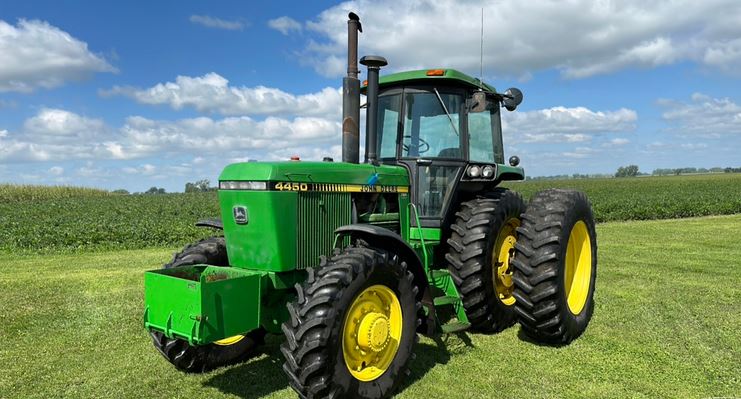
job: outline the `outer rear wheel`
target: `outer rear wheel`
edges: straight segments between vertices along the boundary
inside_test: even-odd
[[[262,343],[265,333],[261,328],[247,334],[228,337],[208,345],[192,346],[186,341],[179,339],[172,339],[157,331],[150,332],[154,346],[164,357],[180,370],[188,372],[202,372],[218,367],[239,362],[244,360],[254,353],[255,347]],[[205,264],[217,266],[228,266],[228,261],[224,237],[212,237],[187,246],[180,252],[175,254],[171,262],[162,267],[166,269],[196,264]]]
[[[294,390],[303,398],[387,398],[398,388],[407,372],[408,363],[412,358],[421,305],[417,300],[418,289],[414,284],[412,274],[398,257],[388,250],[359,246],[346,248],[316,269],[309,269],[307,280],[301,285],[297,285],[297,301],[288,305],[290,320],[282,325],[287,340],[280,348],[286,359],[283,367]]]
[[[516,245],[516,256],[514,260],[515,308],[519,320],[525,333],[537,340],[550,343],[569,343],[584,332],[593,314],[597,259],[597,241],[591,205],[583,192],[553,189],[540,192],[533,197],[523,218],[521,227],[517,230],[520,237]]]

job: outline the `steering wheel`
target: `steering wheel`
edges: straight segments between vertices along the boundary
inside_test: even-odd
[[[419,143],[416,149],[418,154],[421,154],[426,152],[430,150],[430,145],[424,140],[420,138],[418,138]],[[404,152],[405,150],[408,154],[411,147],[407,144],[403,144],[404,145],[402,145]],[[406,135],[402,138],[407,138],[412,139],[412,135]]]

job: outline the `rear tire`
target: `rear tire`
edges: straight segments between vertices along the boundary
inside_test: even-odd
[[[514,324],[515,318],[513,306],[515,299],[513,295],[511,256],[514,252],[513,246],[517,239],[516,228],[520,226],[520,216],[525,210],[525,204],[519,194],[505,189],[498,189],[486,198],[479,198],[462,203],[460,210],[456,214],[456,221],[451,227],[451,236],[447,241],[449,249],[445,257],[448,262],[448,268],[462,298],[466,314],[474,329],[483,332],[498,332]]]
[[[179,339],[172,339],[157,331],[150,331],[151,338],[156,349],[171,363],[181,371],[190,372],[203,372],[219,367],[240,362],[250,357],[258,345],[263,343],[265,333],[263,329],[258,329],[250,332],[241,337],[236,336],[229,340],[223,340],[221,344],[214,343],[200,346],[190,346],[187,341]],[[167,269],[197,264],[229,267],[224,237],[212,237],[187,246],[180,252],[175,254],[171,261],[162,267]]]
[[[308,277],[302,285],[297,284],[297,300],[288,304],[290,318],[282,327],[287,340],[280,348],[286,360],[283,367],[292,388],[303,398],[383,398],[391,396],[408,373],[408,363],[413,357],[413,346],[417,339],[416,330],[420,322],[418,315],[421,305],[417,300],[418,289],[414,284],[413,275],[395,254],[379,249],[357,246],[345,248],[316,269],[308,269]]]
[[[522,226],[518,229],[519,239],[516,245],[516,256],[513,262],[515,269],[514,277],[516,302],[515,309],[524,332],[537,341],[554,344],[567,344],[581,335],[585,330],[593,314],[597,259],[597,244],[594,219],[591,206],[585,194],[577,191],[552,189],[539,192],[534,195],[522,219]]]

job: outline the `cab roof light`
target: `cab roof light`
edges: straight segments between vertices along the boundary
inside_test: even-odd
[[[427,70],[426,75],[429,76],[442,76],[445,74],[445,70],[443,69],[430,69],[432,70]]]

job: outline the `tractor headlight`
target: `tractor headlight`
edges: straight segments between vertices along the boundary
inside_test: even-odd
[[[219,184],[219,189],[224,190],[266,190],[267,186],[266,182],[262,181],[221,181]]]
[[[489,165],[486,165],[482,170],[482,176],[485,178],[489,178],[493,177],[495,170],[493,166]]]
[[[481,174],[481,167],[477,165],[470,165],[467,171],[468,176],[472,178],[476,178],[480,176]]]

